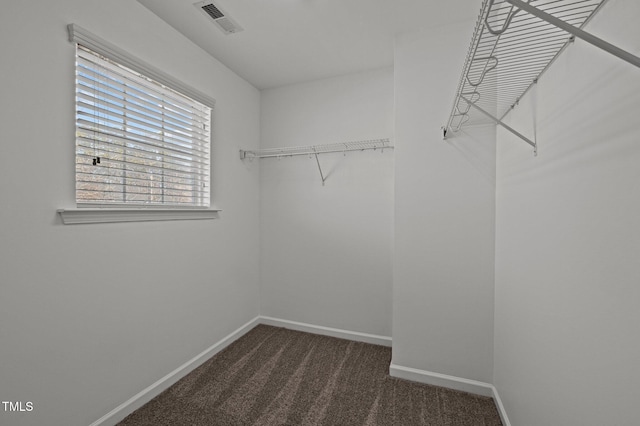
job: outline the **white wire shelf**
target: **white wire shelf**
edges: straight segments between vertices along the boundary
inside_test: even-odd
[[[305,155],[309,156],[319,154],[356,151],[393,149],[388,138],[384,139],[378,139],[319,145],[309,146],[287,147],[263,149],[257,150],[240,150],[240,159],[265,158],[278,158]]]
[[[586,32],[582,29],[607,0],[484,0],[475,28],[447,125],[443,128],[445,137],[466,127],[488,124],[499,124],[527,142],[537,151],[536,143],[503,123],[502,121],[567,46],[576,37],[605,50],[634,65],[640,66],[640,59]]]

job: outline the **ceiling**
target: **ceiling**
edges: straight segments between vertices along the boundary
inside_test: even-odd
[[[445,25],[462,21],[475,21],[481,7],[481,0],[212,0],[221,10],[245,29],[241,32],[226,35],[213,24],[212,20],[195,7],[196,0],[137,0],[143,5],[225,65],[259,89],[269,88],[356,72],[393,66],[394,36],[400,33],[417,31],[423,28]]]

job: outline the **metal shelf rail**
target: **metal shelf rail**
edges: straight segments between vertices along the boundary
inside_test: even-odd
[[[502,121],[561,53],[576,37],[608,52],[640,68],[640,58],[586,32],[582,29],[607,0],[484,0],[476,25],[447,125],[443,127],[443,139],[467,126],[490,124],[500,125],[532,146],[537,155],[537,144]]]
[[[253,150],[240,150],[240,159],[245,160],[245,159],[266,158],[278,158],[298,156],[315,156],[316,161],[322,181],[323,187],[328,176],[324,176],[318,156],[319,154],[334,153],[344,153],[354,151],[377,150],[393,149],[389,139],[380,139],[357,141],[309,146],[288,147]]]

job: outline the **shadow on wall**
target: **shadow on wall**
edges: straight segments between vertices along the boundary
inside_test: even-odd
[[[447,138],[445,142],[456,149],[465,159],[470,164],[475,168],[488,183],[495,187],[496,179],[496,130],[494,125],[489,125],[485,126],[479,126],[463,130]]]
[[[576,166],[597,168],[607,161],[613,161],[633,154],[634,147],[623,136],[634,130],[637,102],[640,91],[632,90],[627,86],[611,84],[612,81],[624,81],[628,75],[635,73],[635,69],[622,67],[613,69],[603,64],[591,66],[590,72],[593,78],[579,79],[571,74],[571,69],[557,67],[552,74],[547,74],[539,87],[506,118],[507,123],[516,122],[519,130],[527,133],[534,132],[538,145],[539,161],[521,161],[516,169],[509,169],[509,178],[523,177],[544,169],[543,177],[552,176],[556,173],[570,173]],[[517,144],[522,142],[504,130],[500,129],[500,142]],[[582,135],[589,135],[589,137],[580,136],[576,139],[577,130]],[[544,111],[540,113],[538,105],[544,105]],[[520,152],[510,154],[520,156]]]

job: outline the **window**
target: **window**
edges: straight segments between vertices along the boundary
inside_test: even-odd
[[[77,42],[76,77],[76,201],[79,207],[108,207],[207,208],[210,204],[210,164],[211,112],[213,101],[202,96],[204,103],[184,93],[185,86],[147,65],[139,63],[123,52],[94,36],[86,43],[88,33],[74,25],[69,27],[72,40]],[[195,93],[189,87],[186,92]]]

